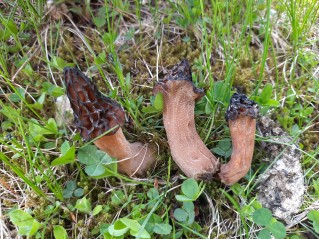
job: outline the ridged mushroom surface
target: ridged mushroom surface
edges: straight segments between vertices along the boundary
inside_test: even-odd
[[[155,154],[151,148],[146,144],[138,142],[131,143],[126,140],[121,128],[125,122],[125,113],[121,106],[117,102],[112,99],[102,95],[92,81],[76,68],[66,68],[64,71],[67,94],[74,112],[75,124],[81,135],[86,140],[94,140],[94,143],[97,147],[118,160],[118,170],[130,176],[144,176],[155,162]],[[95,139],[104,134],[101,138]]]

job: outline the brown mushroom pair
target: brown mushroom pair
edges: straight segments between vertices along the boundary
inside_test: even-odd
[[[100,149],[104,151],[112,157],[118,159],[118,168],[119,172],[127,174],[129,176],[143,176],[155,161],[155,153],[148,146],[141,143],[140,142],[130,143],[126,140],[121,128],[125,122],[125,113],[121,106],[115,101],[101,94],[91,80],[76,68],[65,68],[64,72],[64,76],[67,94],[74,112],[74,118],[76,126],[84,140],[94,140],[94,144]]]
[[[76,126],[85,140],[92,140],[110,130],[106,135],[94,141],[97,147],[119,160],[118,166],[119,171],[130,176],[143,176],[155,161],[154,152],[149,148],[140,143],[130,143],[126,140],[120,127],[124,124],[125,114],[120,105],[113,100],[102,95],[91,81],[85,75],[75,68],[65,68],[65,82],[67,89],[67,93],[74,111]],[[163,120],[173,159],[186,175],[196,179],[211,180],[219,169],[219,164],[218,160],[205,145],[196,131],[194,119],[194,111],[195,101],[205,95],[204,91],[195,87],[192,81],[191,69],[187,61],[183,60],[166,75],[163,81],[158,82],[154,88],[154,94],[162,92],[164,100]],[[249,170],[253,154],[256,119],[258,109],[256,104],[243,95],[234,94],[227,112],[226,117],[229,123],[233,145],[233,151],[231,159],[227,164],[221,165],[219,176],[223,183],[230,185],[236,182],[245,175]]]
[[[165,76],[164,80],[158,83],[154,88],[155,95],[160,92],[163,94],[164,102],[163,118],[165,128],[173,159],[184,173],[189,177],[206,180],[210,180],[219,169],[219,164],[218,160],[205,145],[195,130],[194,111],[195,101],[204,95],[204,91],[195,87],[192,81],[191,69],[186,59],[177,64],[179,65],[174,66],[170,73]],[[243,95],[235,93],[232,97],[226,114],[226,118],[229,124],[233,146],[233,151],[230,161],[226,164],[222,164],[220,168],[219,176],[222,182],[228,185],[233,184],[246,175],[250,167],[253,154],[256,123],[256,118],[258,114],[258,105]]]

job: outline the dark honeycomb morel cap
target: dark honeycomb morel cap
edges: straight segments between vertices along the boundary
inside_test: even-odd
[[[66,87],[67,94],[74,112],[74,120],[77,129],[85,140],[91,140],[108,131],[111,130],[108,135],[115,134],[119,127],[125,123],[125,113],[120,104],[110,98],[103,96],[98,90],[94,83],[79,70],[76,68],[72,68],[66,67],[64,70],[64,80]]]
[[[227,109],[225,117],[227,121],[231,120],[235,120],[239,115],[244,115],[249,116],[255,119],[258,116],[259,112],[259,108],[257,104],[253,101],[248,99],[248,97],[244,94],[242,94],[234,93],[230,100],[230,103],[228,109]]]

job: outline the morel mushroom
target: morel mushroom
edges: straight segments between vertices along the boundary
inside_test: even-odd
[[[189,177],[197,179],[208,180],[212,179],[218,165],[218,161],[216,158],[207,148],[196,131],[194,119],[194,111],[195,101],[204,95],[204,91],[195,87],[192,81],[192,76],[190,67],[187,60],[182,60],[179,64],[175,65],[171,71],[165,76],[163,81],[158,82],[154,88],[154,94],[162,93],[164,101],[163,118],[164,124],[173,160],[174,160],[182,171]]]
[[[94,143],[97,147],[105,152],[112,157],[118,159],[118,168],[119,172],[127,174],[129,176],[143,176],[152,165],[154,164],[155,160],[154,152],[146,145],[144,145],[140,142],[130,143],[126,140],[121,128],[125,122],[125,113],[121,106],[115,101],[102,95],[90,79],[85,76],[82,72],[75,68],[65,68],[64,73],[65,83],[67,91],[67,95],[70,100],[71,106],[74,112],[74,118],[76,126],[82,137],[86,140],[92,140],[96,139]],[[101,134],[108,132],[107,134],[97,139]]]
[[[227,110],[226,115],[226,120],[228,121],[232,142],[233,149],[230,161],[226,164],[222,164],[220,170],[219,176],[222,182],[228,185],[231,185],[237,182],[246,175],[250,168],[253,155],[254,147],[256,124],[256,120],[259,111],[258,106],[255,102],[248,99],[246,95],[235,93],[230,100],[230,104]]]

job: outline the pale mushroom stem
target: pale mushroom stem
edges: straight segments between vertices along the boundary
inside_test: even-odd
[[[222,182],[228,185],[231,185],[237,182],[246,175],[250,168],[253,156],[254,148],[255,137],[256,123],[256,118],[258,115],[258,107],[256,103],[250,100],[244,95],[235,93],[231,98],[231,102],[226,114],[226,118],[228,122],[232,141],[232,145],[233,149],[230,161],[226,164],[222,164],[220,170],[219,176]]]
[[[129,143],[126,139],[120,127],[115,134],[111,135],[106,135],[94,141],[94,143],[97,147],[105,152],[112,157],[118,159],[118,168],[121,173],[124,173],[129,176],[143,176],[147,171],[154,163],[154,154],[147,144],[143,145],[141,142]]]
[[[173,159],[186,176],[203,180],[211,180],[218,166],[218,161],[216,158],[207,148],[196,131],[194,117],[194,112],[195,100],[203,96],[204,92],[194,87],[192,81],[190,68],[187,61],[183,60],[182,62],[175,66],[169,74],[165,76],[164,80],[160,82],[155,86],[154,91],[155,95],[160,92],[163,94],[164,102],[163,117],[165,130],[167,135],[168,141]]]
[[[126,139],[120,127],[125,123],[125,113],[121,106],[115,101],[101,94],[91,80],[76,68],[65,68],[64,72],[67,94],[73,110],[76,127],[85,140],[93,140],[109,130],[110,132],[94,141],[94,142],[97,147],[118,160],[118,168],[119,172],[127,174],[129,176],[144,176],[146,173],[155,162],[155,153],[147,146],[139,142],[129,143]]]

